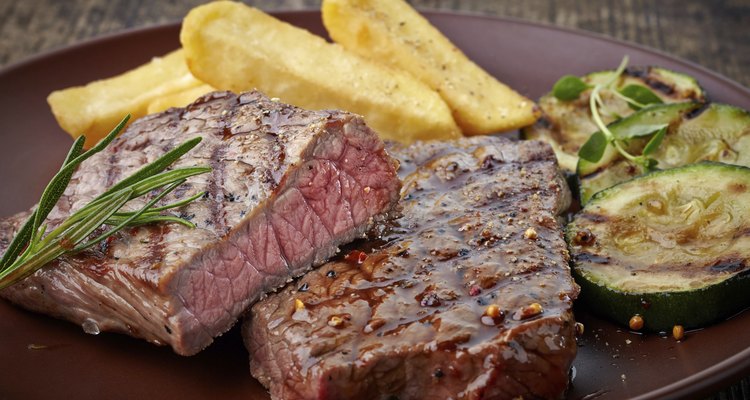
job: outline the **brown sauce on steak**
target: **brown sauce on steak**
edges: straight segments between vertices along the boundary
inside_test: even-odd
[[[557,218],[569,203],[568,188],[558,172],[552,149],[538,142],[513,143],[499,138],[477,137],[446,143],[422,143],[410,147],[392,146],[389,152],[401,162],[403,216],[380,231],[378,241],[353,245],[353,249],[253,307],[251,317],[245,325],[245,341],[251,353],[251,371],[270,390],[273,398],[333,399],[338,398],[380,399],[394,396],[400,399],[433,398],[512,398],[518,396],[549,398],[559,396],[566,387],[568,370],[576,351],[571,306],[579,290],[569,274],[568,255]]]

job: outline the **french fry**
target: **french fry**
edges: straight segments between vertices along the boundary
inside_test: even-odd
[[[47,99],[52,111],[60,126],[74,138],[82,134],[86,135],[86,147],[90,147],[104,136],[127,114],[133,115],[131,121],[147,114],[148,105],[157,98],[203,85],[203,83],[193,77],[186,66],[183,50],[176,50],[162,57],[155,58],[146,64],[114,77],[89,83],[85,85],[52,92]]]
[[[323,22],[333,40],[345,48],[363,56],[409,72],[439,92],[453,111],[453,116],[465,135],[484,134],[518,128],[533,123],[538,116],[534,103],[498,81],[470,60],[452,43],[423,17],[403,0],[324,0],[322,7]]]
[[[183,21],[181,39],[189,68],[196,77],[216,88],[238,92],[256,88],[269,95],[298,106],[311,109],[339,108],[363,115],[368,124],[384,138],[408,143],[420,139],[446,139],[459,137],[460,133],[448,107],[435,91],[406,73],[388,68],[358,56],[309,32],[280,21],[258,10],[238,3],[219,1],[194,8]]]
[[[172,107],[183,107],[191,103],[199,97],[205,94],[216,90],[212,86],[205,84],[201,85],[154,99],[147,107],[147,113],[150,114],[160,112]]]

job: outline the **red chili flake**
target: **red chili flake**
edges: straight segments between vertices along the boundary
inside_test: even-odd
[[[360,265],[364,263],[364,262],[367,258],[367,254],[365,252],[357,250],[354,250],[345,256],[345,260],[348,262],[353,263]]]
[[[480,294],[481,292],[481,288],[477,285],[475,284],[470,287],[469,292],[470,296],[476,296]]]

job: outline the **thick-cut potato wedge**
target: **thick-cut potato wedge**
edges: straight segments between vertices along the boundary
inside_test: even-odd
[[[322,6],[323,22],[333,40],[347,49],[369,58],[409,72],[438,91],[451,108],[456,121],[465,135],[485,134],[522,127],[533,123],[538,116],[534,103],[498,81],[470,60],[443,35],[415,10],[403,0],[324,0]]]
[[[146,115],[148,105],[156,98],[203,85],[203,83],[193,77],[186,66],[183,50],[177,50],[162,57],[155,58],[148,63],[115,77],[92,82],[84,86],[80,86],[52,92],[47,100],[60,126],[74,138],[85,134],[87,148],[95,143],[108,133],[125,115],[131,114],[134,119]]]
[[[363,115],[369,126],[378,131],[381,137],[408,143],[420,139],[446,139],[459,137],[460,133],[448,107],[438,94],[423,83],[404,72],[391,69],[358,56],[309,32],[280,21],[256,9],[235,2],[213,2],[193,9],[183,21],[181,40],[189,68],[196,77],[218,89],[239,92],[256,88],[269,95],[298,106],[311,109],[339,108]]]
[[[205,94],[217,90],[208,84],[202,84],[202,85],[160,97],[153,100],[147,107],[147,113],[150,114],[157,113],[173,107],[183,107],[191,103],[199,97]]]

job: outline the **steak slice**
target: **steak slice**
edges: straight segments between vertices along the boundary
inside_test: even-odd
[[[337,246],[362,236],[377,219],[385,218],[398,201],[400,185],[396,172],[396,163],[386,153],[382,142],[360,117],[341,111],[307,111],[271,100],[256,92],[235,95],[225,91],[206,95],[184,109],[173,109],[137,120],[105,150],[91,158],[75,174],[68,190],[50,215],[51,228],[103,190],[184,141],[202,135],[202,143],[177,162],[176,166],[211,165],[213,172],[192,178],[162,201],[169,203],[206,190],[206,196],[176,211],[197,225],[194,230],[177,224],[161,224],[128,229],[88,251],[58,259],[35,274],[0,294],[20,306],[80,323],[87,332],[119,331],[159,344],[168,344],[180,355],[193,355],[210,344],[214,337],[228,330],[245,310],[263,294],[276,289],[337,253]],[[11,235],[20,227],[24,214],[0,222],[0,253],[6,248]]]
[[[469,399],[558,398],[564,393],[576,348],[572,302],[579,292],[570,274],[567,251],[558,217],[568,206],[570,195],[551,148],[543,142],[513,142],[497,137],[474,137],[448,142],[419,143],[409,147],[396,146],[388,151],[401,161],[403,216],[381,234],[382,241],[354,244],[351,252],[303,276],[300,280],[254,305],[250,317],[243,324],[243,336],[250,353],[251,373],[270,390],[273,399]]]

